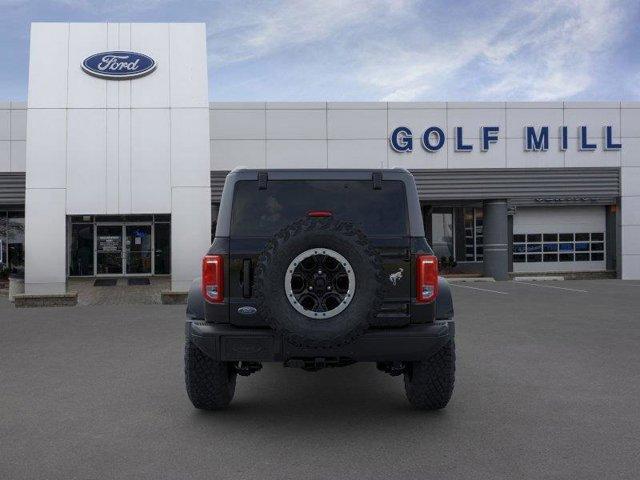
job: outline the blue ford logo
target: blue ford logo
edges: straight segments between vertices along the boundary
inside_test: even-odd
[[[94,54],[88,57],[82,62],[82,68],[86,73],[100,78],[111,79],[130,79],[140,77],[150,73],[156,68],[156,62],[150,57],[146,55],[134,52],[120,51],[112,51]]]

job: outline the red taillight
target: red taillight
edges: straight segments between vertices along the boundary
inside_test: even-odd
[[[205,299],[210,302],[217,303],[223,302],[224,298],[224,266],[223,257],[220,255],[207,255],[203,257],[202,270],[202,292]]]
[[[332,216],[332,212],[330,211],[309,211],[308,214],[309,217],[330,217]]]
[[[430,255],[420,255],[417,257],[416,272],[416,301],[422,303],[432,302],[437,297],[438,291],[438,261],[436,256]]]

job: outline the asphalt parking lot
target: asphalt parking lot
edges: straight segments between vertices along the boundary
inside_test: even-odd
[[[194,410],[184,392],[182,366],[183,306],[142,305],[15,310],[0,296],[0,479],[168,478],[355,479],[437,478],[442,479],[513,479],[517,478],[638,479],[640,462],[640,281],[593,280],[589,281],[464,283],[453,286],[457,325],[458,369],[455,393],[447,410],[431,413],[412,410],[405,401],[400,377],[387,377],[368,364],[311,373],[270,365],[254,376],[239,379],[236,397],[229,411],[206,413]]]

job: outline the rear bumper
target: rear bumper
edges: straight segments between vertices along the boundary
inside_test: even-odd
[[[453,338],[455,333],[455,325],[453,321],[439,321],[429,324],[417,324],[395,329],[371,329],[352,343],[337,347],[326,349],[303,348],[292,345],[285,341],[282,336],[269,329],[258,329],[240,328],[229,325],[214,324],[197,321],[186,321],[186,336],[207,355],[216,361],[242,361],[277,362],[300,358],[343,358],[358,361],[380,362],[385,361],[413,361],[426,359]]]

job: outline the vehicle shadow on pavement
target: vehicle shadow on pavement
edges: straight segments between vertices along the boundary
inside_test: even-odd
[[[265,365],[263,371],[247,378],[239,377],[235,399],[226,410],[209,412],[203,411],[194,412],[200,421],[206,419],[213,424],[223,423],[228,424],[250,420],[275,422],[282,421],[303,425],[307,422],[342,425],[348,423],[371,422],[371,417],[388,420],[400,420],[431,419],[438,421],[446,416],[446,410],[432,412],[418,410],[409,405],[404,395],[403,376],[391,377],[377,370],[374,364],[366,363],[314,372],[285,368],[278,364]],[[450,406],[456,401],[454,397]]]

